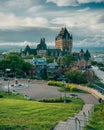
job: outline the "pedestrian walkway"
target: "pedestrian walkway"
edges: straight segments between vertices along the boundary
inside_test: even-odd
[[[74,115],[76,116],[67,119],[66,121],[61,121],[55,126],[54,130],[83,130],[83,129],[87,122],[90,117],[91,114],[93,109],[93,104],[86,104],[82,107],[84,108],[78,113]]]
[[[94,103],[95,104],[99,103],[98,102],[97,100],[93,95],[89,94],[81,93],[83,94],[79,93],[76,93],[80,99],[81,98],[84,102],[84,105],[82,109],[79,113],[76,113],[74,117],[70,117],[65,121],[59,121],[59,122],[55,127],[53,130],[83,130],[83,129],[86,125],[87,122],[90,117],[93,110]]]
[[[96,98],[99,99],[97,98],[102,98],[103,101],[104,99],[104,95],[98,91],[92,88],[87,87],[78,85],[76,85],[77,88],[83,90],[84,90],[90,93]]]

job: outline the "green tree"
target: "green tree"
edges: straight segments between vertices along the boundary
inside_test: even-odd
[[[63,56],[60,62],[61,62],[62,65],[65,66],[69,67],[73,65],[75,63],[75,59],[73,55],[69,54],[68,54],[64,56]]]
[[[52,63],[54,61],[54,57],[50,56],[48,56],[46,57],[47,63]]]
[[[6,60],[2,60],[1,62],[0,60],[0,71],[1,69],[4,73],[6,66]]]
[[[44,56],[39,55],[35,55],[34,58],[42,58]]]
[[[70,70],[65,73],[66,77],[69,82],[74,83],[80,84],[83,83],[87,83],[87,77],[85,73],[79,70]]]
[[[91,61],[91,64],[94,66],[98,65],[97,64],[97,62],[95,61]]]
[[[22,57],[24,58],[22,59],[33,59],[34,56],[32,55],[27,55]]]
[[[22,69],[23,64],[24,60],[21,58],[22,57],[16,54],[10,54],[12,53],[9,54],[5,57],[6,67],[12,70],[13,71]]]
[[[4,74],[6,71],[5,71],[7,68],[10,69],[13,74],[13,75],[18,76],[22,77],[21,76],[25,73],[28,74],[28,71],[32,69],[32,64],[29,63],[24,61],[22,57],[17,53],[10,53],[5,57],[6,58],[1,61],[0,62],[0,70],[3,70]]]
[[[23,62],[23,64],[22,68],[23,72],[26,72],[26,74],[31,70],[33,65],[31,63],[27,62]]]

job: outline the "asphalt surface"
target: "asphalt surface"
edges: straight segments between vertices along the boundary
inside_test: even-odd
[[[60,97],[64,96],[64,93],[60,92],[59,91],[59,87],[51,86],[47,85],[47,82],[46,81],[32,80],[28,83],[27,80],[21,79],[18,80],[18,84],[19,84],[21,85],[16,87],[15,82],[15,80],[10,80],[9,86],[9,90],[11,91],[15,90],[16,93],[18,93],[29,96],[31,99],[36,100],[44,98],[51,98]],[[77,94],[79,98],[83,99],[85,103],[90,104],[95,104],[97,103],[97,99],[90,94],[86,93],[75,93]],[[1,78],[0,83],[0,90],[7,91],[8,91],[8,81],[3,81]],[[67,96],[71,95],[69,94],[71,93],[67,93]],[[12,88],[11,85],[14,85]]]
[[[94,69],[95,75],[97,75],[100,79],[104,84],[104,71],[99,70],[99,68],[95,66],[92,66],[93,71]]]

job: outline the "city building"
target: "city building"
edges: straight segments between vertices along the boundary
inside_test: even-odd
[[[45,57],[41,58],[33,58],[33,64],[35,68],[35,75],[38,77],[40,77],[44,79],[46,78],[47,74],[46,75],[47,71],[46,73],[47,62]]]
[[[30,55],[35,55],[48,56],[52,56],[57,57],[62,56],[64,55],[72,52],[72,35],[67,31],[66,27],[64,28],[62,28],[62,29],[58,35],[55,39],[55,49],[52,49],[48,48],[45,42],[45,38],[41,38],[40,41],[40,42],[35,49],[30,48],[30,47],[28,44],[26,47],[24,50],[25,51],[21,51],[21,55],[23,56]]]
[[[57,62],[54,61],[53,63],[49,63],[47,66],[47,78],[50,79],[55,79],[56,75],[57,76],[59,64],[58,66]]]
[[[58,35],[57,37],[56,35],[55,41],[55,45],[56,49],[59,49],[63,51],[71,53],[72,51],[72,36],[68,31],[66,28],[67,27],[63,28],[62,28]]]
[[[71,54],[75,57],[76,61],[75,65],[72,66],[74,70],[75,69],[82,69],[80,70],[86,69],[90,67],[90,58],[91,58],[90,54],[88,50],[85,53],[82,48],[80,52],[72,52],[73,42],[72,34],[69,33],[66,27],[64,29],[63,27],[57,36],[56,35],[55,42],[55,49],[51,49],[47,47],[47,45],[45,41],[45,38],[41,38],[40,41],[40,42],[35,49],[30,48],[30,47],[28,44],[26,47],[24,50],[25,51],[21,51],[21,55],[23,56],[32,55],[40,55],[44,58],[35,58],[33,59],[33,63],[35,66],[35,72],[36,76],[43,77],[41,76],[45,74],[43,73],[47,73],[48,78],[49,77],[54,77],[52,76],[57,74],[56,73],[60,72],[60,74],[62,74],[62,70],[65,70],[65,67],[64,67],[61,69],[58,68],[60,67],[58,66],[62,67],[60,66],[59,64],[59,66],[56,63],[52,63],[48,64],[47,63],[46,59],[43,57],[50,56],[54,57],[55,60],[56,58],[56,62],[61,59],[61,57],[65,55],[66,54]]]
[[[91,56],[88,50],[87,49],[85,53],[83,50],[82,48],[80,52],[74,52],[73,55],[75,58],[77,62],[76,63],[77,68],[82,70],[85,69],[86,69],[90,68],[91,64],[90,62]]]

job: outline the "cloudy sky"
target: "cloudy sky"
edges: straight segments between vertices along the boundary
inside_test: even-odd
[[[104,47],[104,0],[0,0],[0,46],[5,45],[5,46],[9,45],[16,45],[23,46],[27,44],[34,45],[38,43],[39,43],[41,37],[45,37],[46,39],[46,43],[49,45],[53,45],[54,47],[55,41],[55,36],[57,35],[61,28],[66,26],[69,32],[72,33],[73,37],[73,44],[74,46],[78,46],[95,47],[95,46],[100,47],[100,46]]]

